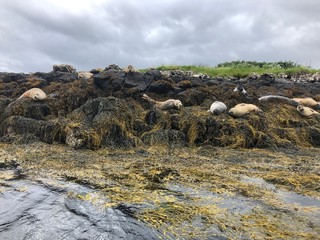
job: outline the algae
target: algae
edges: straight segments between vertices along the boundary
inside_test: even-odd
[[[165,146],[129,149],[76,150],[63,145],[35,143],[28,145],[1,144],[0,149],[8,155],[17,160],[21,167],[24,175],[31,179],[47,178],[75,182],[93,187],[99,195],[82,195],[69,193],[74,197],[93,202],[103,199],[105,208],[111,207],[116,208],[122,204],[131,204],[142,207],[131,214],[135,217],[167,234],[178,238],[195,239],[202,239],[211,236],[230,238],[273,239],[291,238],[298,237],[302,239],[316,239],[319,232],[320,222],[318,218],[320,211],[319,206],[308,205],[304,206],[296,202],[286,201],[275,192],[275,188],[284,191],[289,191],[311,197],[318,202],[320,198],[319,189],[320,173],[319,149],[314,148],[290,150],[241,149],[223,148],[208,146],[169,149]],[[253,181],[246,181],[242,179],[264,179],[271,187],[265,187]]]

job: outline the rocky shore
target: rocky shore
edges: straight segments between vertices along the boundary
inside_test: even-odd
[[[228,239],[316,239],[320,231],[320,150],[320,119],[317,114],[308,119],[299,114],[294,104],[281,99],[259,102],[259,97],[270,95],[280,95],[288,98],[307,97],[320,101],[318,75],[280,76],[252,74],[246,78],[214,78],[198,73],[175,71],[161,71],[150,69],[145,72],[139,72],[130,67],[122,69],[115,65],[80,73],[71,65],[55,65],[52,72],[27,74],[19,73],[0,73],[0,207],[0,234],[1,239]],[[256,104],[263,112],[253,112],[236,119],[225,112],[217,116],[207,111],[214,101],[223,101],[229,109],[242,102]],[[177,109],[159,110],[142,98],[143,93],[160,102],[169,99],[179,99],[184,107]],[[18,97],[30,88],[41,88],[48,96],[42,101]],[[246,89],[247,95],[233,90],[240,84]]]
[[[54,66],[53,72],[28,74],[0,73],[0,140],[7,142],[25,142],[40,141],[48,143],[64,143],[77,149],[82,148],[97,149],[102,147],[121,148],[128,148],[145,145],[149,146],[160,145],[196,146],[206,144],[214,146],[256,148],[318,147],[320,143],[320,129],[318,118],[306,119],[299,115],[294,106],[280,100],[271,101],[260,103],[258,97],[272,94],[285,96],[290,98],[299,97],[311,97],[319,102],[320,98],[318,91],[320,84],[317,80],[313,83],[300,81],[303,76],[287,76],[280,78],[267,74],[260,75],[254,74],[244,79],[210,78],[204,75],[187,72],[149,70],[145,72],[126,72],[115,65],[111,65],[104,69],[93,69],[88,77],[82,78],[71,65]],[[264,112],[257,114],[250,114],[240,119],[235,119],[226,113],[216,116],[207,111],[215,100],[224,102],[229,109],[239,103],[254,103]],[[170,98],[181,100],[183,109],[163,111],[152,108],[149,102],[141,98],[144,93],[161,102]],[[49,97],[43,101],[37,101],[27,98],[12,102],[27,90],[34,87],[41,88]],[[249,94],[245,95],[232,90],[241,83]],[[317,74],[312,78],[316,79]]]

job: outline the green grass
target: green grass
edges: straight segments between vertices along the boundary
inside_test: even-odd
[[[200,73],[209,75],[211,77],[240,77],[246,77],[252,73],[262,74],[265,73],[278,75],[282,73],[291,75],[303,73],[314,73],[318,70],[303,66],[289,61],[283,62],[266,62],[244,61],[234,61],[218,64],[217,66],[213,67],[201,65],[179,66],[175,65],[163,65],[156,68],[156,69],[161,70],[173,70],[192,71],[196,73]]]

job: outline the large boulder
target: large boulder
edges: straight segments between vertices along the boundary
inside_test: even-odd
[[[100,146],[105,146],[117,148],[126,148],[135,146],[139,143],[139,139],[133,135],[133,126],[135,114],[134,103],[113,97],[100,97],[88,101],[79,108],[73,111],[68,117],[77,127],[70,129],[70,127],[66,133],[67,143],[72,146],[88,148],[96,148]]]
[[[126,73],[117,69],[118,68],[113,68],[109,66],[109,68],[107,68],[103,71],[94,75],[94,84],[106,92],[110,94],[113,92],[118,91],[124,88],[132,89],[135,91],[143,91],[147,89],[153,82],[161,79],[161,75],[159,71],[155,70],[150,70],[145,73],[139,72],[130,72]]]
[[[113,92],[121,90],[123,87],[124,82],[125,78],[125,74],[124,72],[112,69],[109,70],[100,72],[100,73],[94,75],[93,79],[94,79],[93,83],[97,86],[103,90],[107,93],[110,94]]]
[[[76,69],[73,66],[66,64],[55,65],[57,64],[53,65],[53,72],[57,72],[72,73],[76,73]]]
[[[138,91],[142,91],[146,90],[151,83],[158,77],[154,77],[156,76],[147,73],[135,72],[131,72],[127,74],[126,75],[124,85],[127,88],[133,88],[133,89]]]

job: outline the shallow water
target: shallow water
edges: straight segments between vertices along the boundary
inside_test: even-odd
[[[274,191],[275,194],[278,198],[287,203],[297,204],[301,206],[308,207],[318,207],[320,212],[320,199],[314,198],[315,197],[306,196],[293,192],[278,189],[275,185],[268,183],[262,179],[260,178],[244,177],[243,180],[244,182],[248,182],[256,185],[257,186],[268,189]]]

